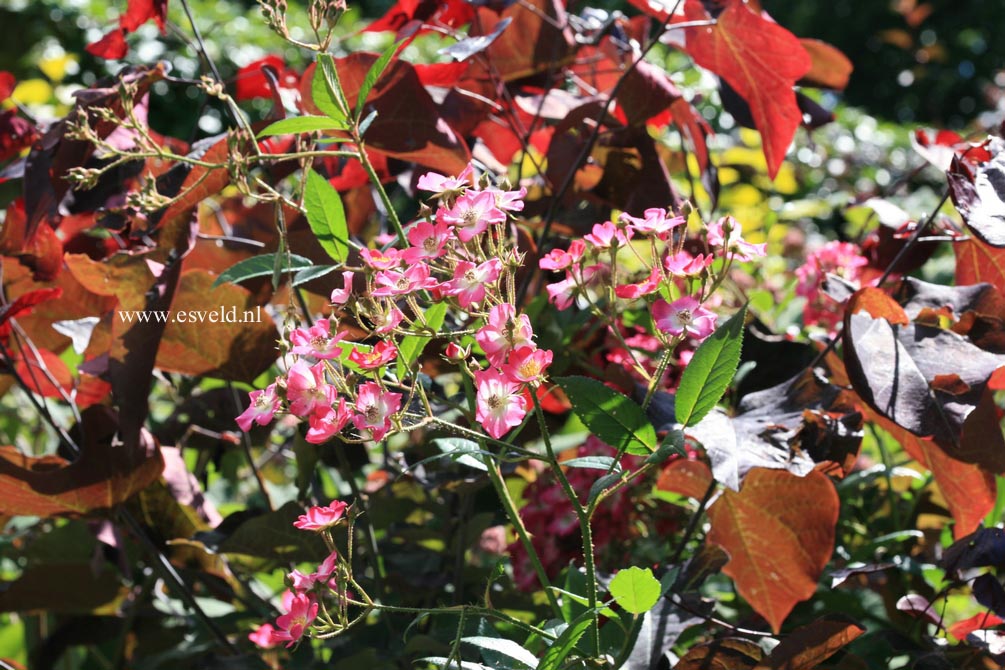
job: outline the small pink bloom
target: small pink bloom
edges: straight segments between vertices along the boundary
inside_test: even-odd
[[[308,575],[306,575],[295,569],[287,575],[291,588],[297,593],[303,593],[311,590],[319,584],[327,586],[335,571],[338,554],[333,551],[318,567],[315,571]]]
[[[400,409],[402,394],[384,391],[376,382],[368,382],[361,385],[358,390],[356,405],[357,414],[353,417],[353,422],[359,431],[368,435],[373,441],[378,442],[387,434],[391,427],[393,415]]]
[[[498,366],[504,364],[507,352],[522,346],[535,346],[532,340],[533,332],[529,317],[525,314],[516,315],[515,307],[507,302],[491,308],[486,324],[476,332],[475,339],[482,348],[491,364]]]
[[[682,251],[673,256],[667,256],[664,262],[667,272],[674,276],[696,276],[701,274],[704,270],[710,266],[713,260],[713,255],[700,254],[696,257],[692,257],[687,251]]]
[[[526,187],[522,187],[518,190],[514,191],[504,191],[494,188],[485,189],[494,195],[497,207],[502,210],[512,212],[522,211],[524,208],[524,203],[523,199],[526,195],[527,191]]]
[[[477,266],[472,262],[464,261],[459,262],[455,270],[453,279],[443,285],[444,294],[456,297],[461,307],[468,308],[473,304],[482,302],[486,293],[486,286],[496,282],[501,272],[502,264],[499,259],[493,258]]]
[[[652,315],[656,328],[675,337],[684,333],[700,341],[704,339],[715,330],[716,318],[713,313],[701,306],[697,299],[691,296],[685,296],[671,304],[660,298],[652,305]]]
[[[568,309],[572,305],[577,287],[575,280],[571,274],[567,273],[566,278],[561,281],[549,284],[546,288],[548,295],[548,300],[555,305],[557,309],[562,310]]]
[[[394,330],[400,324],[404,317],[403,313],[394,305],[390,305],[386,311],[377,315],[374,322],[375,328],[375,332],[379,334],[385,334]]]
[[[351,415],[346,405],[345,399],[340,397],[337,406],[331,407],[325,412],[321,414],[312,414],[309,419],[309,427],[305,437],[306,441],[313,444],[322,444],[341,432],[348,422]]]
[[[249,395],[251,403],[247,409],[235,419],[242,431],[246,432],[250,431],[253,422],[263,426],[271,422],[280,405],[280,401],[276,393],[276,384],[274,383],[262,390],[251,391]]]
[[[448,210],[441,207],[437,212],[437,221],[454,227],[457,235],[462,242],[467,242],[487,229],[490,224],[500,224],[506,222],[506,214],[496,206],[495,196],[490,191],[467,191],[455,201],[454,206]]]
[[[286,647],[292,647],[304,634],[317,615],[319,607],[312,594],[298,594],[293,596],[289,612],[279,617],[276,622],[280,630],[273,635],[277,641],[288,641]]]
[[[320,362],[310,368],[304,360],[299,360],[287,371],[287,398],[289,402],[291,413],[302,418],[306,418],[315,413],[322,415],[326,413],[334,402],[337,394],[334,388],[324,381],[324,363]]]
[[[275,635],[278,631],[268,622],[257,627],[253,632],[248,634],[248,639],[259,647],[265,649],[270,649],[276,647],[281,640],[277,639]]]
[[[574,261],[572,256],[566,250],[558,249],[554,249],[539,260],[539,267],[544,270],[549,270],[556,271],[566,269],[572,265]]]
[[[388,270],[377,272],[374,278],[375,287],[370,294],[375,297],[389,297],[409,294],[417,291],[434,287],[438,284],[437,280],[430,276],[429,266],[424,263],[420,263],[411,266],[403,272]]]
[[[552,361],[553,355],[552,351],[525,346],[515,350],[510,354],[507,364],[501,367],[503,372],[510,380],[522,382],[538,382],[543,379],[545,371]]]
[[[344,304],[348,301],[352,294],[354,272],[350,271],[346,271],[342,273],[343,279],[343,289],[334,289],[331,295],[330,299],[333,304],[340,305]]]
[[[389,270],[399,267],[401,264],[400,251],[396,248],[392,247],[384,251],[377,249],[364,248],[360,250],[360,254],[365,264],[369,267],[376,270]]]
[[[477,392],[476,417],[491,437],[499,439],[511,428],[521,423],[527,411],[525,399],[520,391],[520,386],[495,370],[475,372],[475,381]]]
[[[684,217],[680,216],[668,217],[668,211],[660,208],[650,208],[645,210],[642,218],[633,217],[625,213],[621,215],[620,220],[626,223],[633,229],[643,234],[654,234],[662,239],[673,229],[685,223]]]
[[[335,525],[340,521],[344,514],[347,504],[342,501],[334,500],[327,506],[315,506],[308,509],[304,515],[300,515],[293,525],[300,530],[317,531],[327,530]]]
[[[631,230],[623,231],[612,222],[601,223],[593,225],[592,233],[584,236],[585,240],[598,248],[609,248],[615,243],[619,246],[626,245],[631,236]]]
[[[467,358],[470,354],[470,347],[462,347],[454,342],[449,342],[445,350],[444,356],[451,361],[459,362]]]
[[[734,217],[726,216],[707,226],[709,244],[720,247],[724,250],[734,255],[737,260],[748,261],[755,257],[766,255],[766,244],[752,244],[742,239],[741,225]]]
[[[459,191],[467,187],[473,183],[474,169],[470,163],[460,174],[455,177],[448,177],[435,172],[428,172],[418,178],[417,187],[422,190],[438,194],[442,194],[446,192]]]
[[[653,269],[649,276],[641,282],[636,284],[620,285],[615,287],[615,293],[617,297],[624,299],[636,299],[643,296],[648,295],[658,290],[661,277],[657,269]]]
[[[407,232],[407,238],[412,246],[401,253],[402,260],[407,264],[411,265],[420,261],[438,258],[443,255],[446,244],[452,237],[452,230],[444,223],[434,224],[424,221],[416,224]]]
[[[296,328],[290,335],[290,340],[293,345],[291,352],[301,356],[312,356],[319,359],[331,359],[338,358],[342,352],[338,344],[346,335],[345,330],[332,335],[331,330],[331,323],[329,319],[322,319],[309,328]]]
[[[349,360],[365,370],[370,370],[378,368],[385,365],[396,357],[398,352],[394,344],[390,341],[386,340],[382,340],[375,345],[368,351],[364,351],[355,346],[348,356]]]

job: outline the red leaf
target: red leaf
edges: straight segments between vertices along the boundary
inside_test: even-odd
[[[28,121],[22,117],[17,115],[17,109],[13,108],[0,113],[0,161],[6,161],[16,156],[23,150],[33,143],[38,134],[34,126]]]
[[[497,76],[507,82],[523,78],[544,71],[552,71],[568,60],[574,47],[572,33],[568,26],[564,3],[557,0],[529,0],[512,4],[501,15],[486,7],[477,7],[477,18],[469,32],[469,36],[491,35],[500,21],[508,18],[512,21],[485,51],[487,58],[476,61],[471,68],[472,76],[481,81],[494,81]],[[490,62],[493,72],[486,70]]]
[[[56,287],[54,288],[47,288],[30,291],[22,295],[13,302],[6,306],[0,309],[0,327],[4,326],[10,319],[28,311],[35,306],[43,302],[61,297],[63,292],[61,288]]]
[[[115,60],[124,58],[127,53],[129,48],[125,38],[125,32],[120,27],[108,33],[99,40],[86,46],[85,50],[89,53],[99,58]]]
[[[288,72],[284,61],[280,56],[270,55],[253,62],[239,69],[235,79],[235,100],[242,101],[260,98],[271,98],[272,92],[268,80],[262,70],[266,66],[270,66],[280,75],[280,84],[288,84],[290,88],[297,89],[299,77],[291,81],[287,77],[295,77],[294,73]]]
[[[727,489],[707,511],[712,525],[707,540],[722,547],[731,557],[723,571],[735,580],[738,591],[776,632],[797,602],[808,599],[816,592],[817,582],[833,551],[835,530],[840,504],[835,488],[827,476],[815,471],[803,478],[782,470],[755,468],[747,476],[739,493]]]
[[[16,86],[16,80],[13,74],[7,71],[0,71],[0,102],[7,100],[11,95]]]
[[[440,2],[433,0],[398,0],[383,16],[368,25],[362,32],[380,32],[389,31],[398,32],[412,20],[418,20],[430,24],[436,23],[451,27],[458,27],[470,22],[474,13],[472,5],[464,0],[447,0]]]
[[[435,86],[447,88],[455,85],[469,68],[469,62],[449,62],[447,63],[425,64],[415,64],[415,69],[421,83],[425,86]]]
[[[126,13],[120,16],[119,21],[120,28],[127,32],[132,32],[152,18],[162,33],[166,31],[167,0],[128,0]]]
[[[697,64],[721,76],[749,105],[755,125],[761,134],[770,177],[775,178],[802,117],[792,86],[809,71],[812,63],[809,55],[798,39],[786,29],[754,12],[739,0],[730,0],[729,6],[720,14],[714,26],[686,28],[687,50]],[[700,0],[686,0],[685,13],[689,21],[709,20],[709,16]]]
[[[24,381],[32,392],[50,398],[63,398],[61,391],[68,393],[73,389],[73,377],[66,365],[57,355],[46,349],[37,349],[37,356],[35,351],[25,348],[14,369]]]
[[[804,85],[831,89],[842,90],[846,87],[854,66],[846,55],[833,46],[820,40],[802,38],[800,42],[810,56],[811,60],[811,67],[800,83]]]
[[[117,441],[119,423],[114,411],[102,406],[96,406],[83,411],[83,435],[85,440],[79,457],[72,462],[55,455],[36,457],[26,456],[13,447],[0,447],[0,515],[26,515],[46,517],[61,515],[79,515],[116,506],[160,477],[163,463],[157,444],[149,432],[144,431],[136,448],[130,448]]]
[[[990,611],[985,611],[969,618],[955,623],[948,627],[948,631],[952,636],[958,640],[965,640],[968,635],[978,630],[989,629],[1004,623],[1005,621]]]

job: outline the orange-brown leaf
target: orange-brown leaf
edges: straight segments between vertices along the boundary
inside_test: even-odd
[[[668,464],[661,473],[656,484],[658,490],[676,493],[700,500],[704,497],[713,480],[711,471],[704,462],[685,459],[677,459]]]
[[[60,515],[79,515],[114,507],[159,478],[164,465],[158,447],[151,435],[144,431],[137,448],[131,449],[117,441],[119,426],[117,417],[113,411],[103,406],[95,406],[83,412],[84,442],[81,455],[73,462],[56,455],[38,457],[26,456],[11,446],[0,447],[0,515],[26,515],[46,517]]]
[[[712,528],[707,539],[723,548],[731,557],[723,571],[735,580],[738,591],[776,632],[796,603],[812,596],[816,590],[817,582],[833,551],[836,524],[839,511],[839,499],[830,478],[816,471],[802,478],[783,470],[756,468],[748,474],[739,493],[728,490],[708,509]]]
[[[797,629],[783,639],[771,652],[769,656],[754,670],[814,670],[818,665],[865,632],[863,628],[853,621],[840,615],[823,617]]]
[[[811,86],[841,90],[846,87],[853,69],[853,64],[847,56],[835,47],[820,40],[803,38],[799,41],[811,57],[811,69],[803,78],[802,83]]]
[[[956,281],[958,285],[970,285],[985,282],[992,284],[1001,291],[1005,293],[1005,248],[999,248],[993,247],[975,238],[953,244],[956,257]]]

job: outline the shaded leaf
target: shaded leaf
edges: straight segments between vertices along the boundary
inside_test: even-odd
[[[757,129],[761,132],[764,152],[770,177],[775,178],[802,118],[792,86],[810,71],[812,63],[810,56],[797,38],[789,31],[752,10],[747,4],[738,0],[731,0],[718,16],[714,25],[686,29],[686,49],[697,64],[718,74],[748,103]],[[699,0],[685,0],[685,16],[688,21],[707,21],[710,17]]]
[[[785,636],[764,661],[758,665],[756,670],[814,670],[821,663],[864,633],[865,629],[850,619],[840,615],[829,615],[797,629]]]
[[[966,338],[950,331],[920,323],[910,323],[903,309],[878,289],[866,288],[855,293],[849,302],[845,317],[845,363],[850,380],[859,396],[878,412],[913,433],[922,437],[933,437],[942,444],[959,445],[964,422],[975,409],[993,372],[1005,363],[1005,358],[981,350]]]
[[[592,433],[621,453],[647,455],[656,450],[658,444],[655,431],[640,406],[626,396],[611,389],[599,381],[584,377],[562,377],[554,379],[569,398],[574,411]]]
[[[56,455],[36,457],[24,455],[13,447],[0,447],[0,515],[24,515],[45,517],[61,515],[79,515],[115,507],[160,477],[163,461],[153,437],[145,430],[137,447],[131,448],[118,441],[119,425],[116,414],[106,406],[92,406],[82,413],[84,441],[80,456],[72,462]]]
[[[396,365],[397,377],[402,378],[407,370],[411,368],[412,364],[419,359],[426,345],[431,341],[432,336],[412,334],[403,337],[398,347],[398,359]],[[447,302],[438,302],[430,306],[423,314],[427,328],[437,332],[443,325],[447,311]]]
[[[707,540],[722,547],[731,557],[723,571],[735,580],[740,595],[777,630],[796,603],[809,598],[815,593],[818,580],[832,553],[840,503],[835,489],[828,477],[816,471],[801,478],[786,471],[757,468],[748,474],[739,493],[726,489],[707,511],[712,526]]]
[[[119,574],[108,565],[103,563],[96,569],[87,562],[28,567],[14,582],[0,583],[0,612],[20,612],[29,614],[42,612],[57,613],[83,613],[103,611],[114,613],[116,602],[126,594]]]
[[[661,595],[661,588],[660,583],[653,575],[649,568],[633,567],[617,571],[609,586],[609,591],[621,607],[630,613],[638,615],[646,612],[656,605]]]
[[[277,510],[257,515],[249,512],[238,512],[228,517],[211,533],[197,534],[197,538],[219,553],[239,554],[284,562],[319,562],[329,555],[324,543],[317,533],[299,530],[292,525],[303,512],[303,508],[293,502],[288,502]]]
[[[276,263],[280,261],[280,271],[285,272],[289,270],[302,270],[313,267],[313,263],[310,259],[290,253],[288,265],[285,259],[285,254],[268,253],[256,256],[240,261],[221,273],[214,281],[213,288],[228,282],[235,284],[253,278],[273,275]]]
[[[915,618],[924,620],[934,625],[941,627],[942,616],[937,608],[933,607],[930,601],[922,595],[913,593],[900,597],[896,603],[896,609],[909,615]]]
[[[689,649],[674,667],[674,670],[751,670],[763,657],[763,653],[760,647],[753,642],[739,638],[723,638],[695,645]]]
[[[974,171],[956,155],[947,173],[952,200],[970,230],[982,241],[994,247],[1005,248],[1005,139],[995,137],[989,144],[988,149],[992,155],[989,161],[978,164]]]
[[[681,609],[672,603],[669,598],[662,598],[655,607],[644,614],[631,653],[622,668],[626,670],[650,670],[661,665],[663,659],[669,659],[671,649],[682,633],[693,626],[703,623],[704,619]],[[700,604],[692,603],[695,607],[693,611],[699,611]]]
[[[561,462],[562,467],[593,469],[606,471],[621,472],[621,466],[613,457],[605,456],[585,456],[566,460]]]
[[[675,398],[676,421],[685,427],[698,422],[713,408],[728,387],[735,374],[741,353],[742,334],[746,311],[745,306],[701,343],[682,374]]]
[[[981,528],[955,541],[945,552],[940,563],[947,572],[960,572],[979,567],[994,567],[998,569],[1005,569],[1005,530],[998,528]]]

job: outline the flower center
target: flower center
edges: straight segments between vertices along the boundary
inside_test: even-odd
[[[312,348],[319,351],[325,349],[328,343],[328,338],[319,335],[312,338],[310,341]]]
[[[498,395],[492,395],[487,398],[487,404],[491,410],[498,410],[504,403],[503,399]]]
[[[462,218],[465,226],[470,226],[476,224],[479,218],[477,210],[472,209],[467,209]]]
[[[364,414],[368,423],[373,425],[380,418],[380,414],[379,410],[376,405],[369,405],[365,410]]]
[[[427,237],[423,243],[423,248],[428,252],[433,252],[436,250],[437,244],[435,237]]]
[[[693,317],[691,311],[687,309],[682,309],[677,312],[677,318],[679,322],[683,324],[687,324],[691,322]]]

